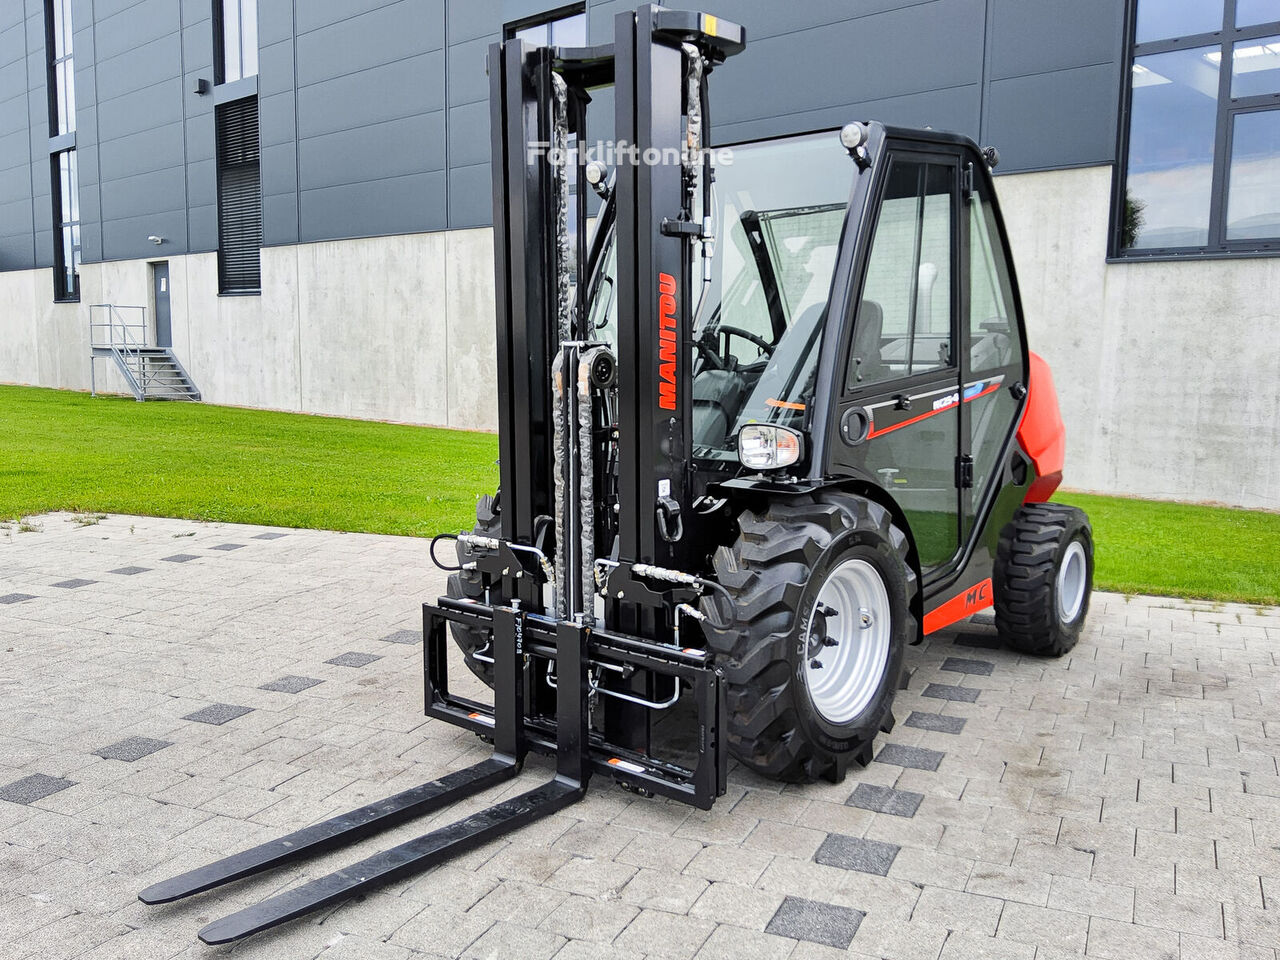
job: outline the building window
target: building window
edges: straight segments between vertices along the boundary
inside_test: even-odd
[[[50,136],[57,136],[73,132],[75,128],[74,63],[72,53],[72,35],[71,0],[46,0],[46,39],[48,54],[48,75],[50,118]]]
[[[260,292],[260,251],[262,236],[262,222],[259,154],[258,104],[256,95],[216,106],[219,247],[218,254],[220,294],[256,294]]]
[[[79,299],[78,273],[81,257],[79,200],[75,140],[75,101],[72,39],[71,0],[45,0],[47,77],[49,120],[52,221],[55,236],[54,251],[54,298],[59,301],[75,301]]]
[[[69,301],[79,300],[79,286],[78,273],[81,257],[80,228],[76,150],[72,148],[55,154],[51,158],[53,185],[53,215],[55,230],[55,248],[54,287],[56,300]]]
[[[522,39],[539,46],[583,47],[587,45],[586,18],[583,5],[576,4],[530,18],[505,25],[504,34],[507,39]]]
[[[258,74],[258,63],[257,0],[214,0],[216,83],[229,83]]]
[[[1131,0],[1132,38],[1121,145],[1122,171],[1115,198],[1113,252],[1122,256],[1145,256],[1280,252],[1280,19],[1280,5],[1273,0]]]

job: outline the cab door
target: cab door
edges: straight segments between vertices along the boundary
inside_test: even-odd
[[[957,345],[960,322],[959,217],[961,160],[958,151],[891,148],[876,207],[873,233],[860,285],[854,298],[852,332],[837,415],[838,437],[830,447],[833,468],[874,481],[892,496],[907,517],[925,575],[949,570],[960,552],[962,506],[957,474],[962,450],[961,383]]]

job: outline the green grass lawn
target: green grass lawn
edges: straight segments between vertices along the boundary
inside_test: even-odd
[[[121,513],[422,536],[472,526],[477,495],[497,488],[497,439],[494,435],[344,419],[170,402],[146,402],[44,389],[0,386],[0,518],[57,510]]]
[[[193,404],[151,403],[43,389],[0,386],[0,519],[57,510],[133,514],[422,536],[471,526],[476,497],[497,487],[497,438],[487,434]],[[1258,603],[1280,603],[1280,514],[1065,493],[1057,497],[1090,513],[1096,540],[1096,587],[1107,590]]]
[[[1170,503],[1063,492],[1053,498],[1082,508],[1090,515],[1095,539],[1095,586],[1105,590],[1264,604],[1280,604],[1280,513]]]

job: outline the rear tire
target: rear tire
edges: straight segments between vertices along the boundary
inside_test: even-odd
[[[1089,520],[1082,510],[1061,504],[1041,503],[1023,505],[1001,533],[993,579],[996,627],[1001,638],[1008,647],[1022,653],[1039,656],[1062,656],[1076,645],[1087,613],[1093,578],[1093,541]]]
[[[717,580],[735,600],[731,611],[722,600],[703,600],[705,610],[721,623],[729,613],[730,625],[725,630],[703,624],[717,665],[725,671],[729,749],[742,764],[767,777],[795,782],[825,778],[838,782],[852,760],[864,765],[871,761],[874,737],[893,728],[892,705],[899,686],[904,649],[917,635],[917,622],[913,610],[918,580],[908,561],[909,541],[883,506],[836,490],[771,502],[764,513],[744,512],[739,519],[740,534],[733,547],[719,547],[713,559]],[[822,636],[838,640],[834,646],[823,646]]]
[[[474,653],[490,644],[491,635],[487,630],[467,627],[451,621],[450,628],[455,643],[461,651],[467,666],[485,684],[492,688],[494,682],[493,665],[476,659]],[[476,512],[477,518],[473,533],[488,537],[501,537],[501,508],[499,496],[484,495],[477,503]],[[446,592],[448,596],[457,599],[468,599],[485,602],[482,578],[478,572],[465,570],[451,573],[447,580]],[[489,603],[496,604],[504,602],[498,586],[490,589]],[[458,562],[462,562],[460,550]]]

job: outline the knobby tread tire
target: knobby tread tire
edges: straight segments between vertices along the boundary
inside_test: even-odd
[[[489,644],[490,638],[488,631],[451,622],[450,629],[455,643],[461,651],[468,668],[489,687],[494,686],[493,665],[475,659],[474,653]],[[484,494],[478,502],[476,509],[477,520],[473,532],[486,537],[501,537],[501,513],[500,498]],[[480,574],[474,571],[459,571],[450,574],[447,580],[446,592],[448,596],[457,599],[465,598],[480,601],[484,599],[483,583]],[[496,604],[502,602],[496,586],[490,590],[490,601]]]
[[[712,557],[716,578],[735,600],[732,611],[720,597],[703,599],[704,610],[716,622],[730,621],[726,630],[703,624],[717,666],[725,672],[728,723],[726,738],[731,754],[751,770],[774,779],[799,783],[824,778],[839,782],[850,762],[870,763],[875,735],[893,729],[892,707],[901,676],[903,649],[916,637],[916,619],[912,612],[918,581],[908,559],[910,543],[889,512],[875,502],[834,490],[777,500],[760,513],[746,511],[739,518],[739,535],[732,547],[720,547]],[[821,583],[810,584],[811,576],[823,578],[836,562],[850,555],[855,550],[879,567],[888,590],[894,618],[888,663],[878,692],[862,715],[835,730],[816,714],[800,676],[805,658],[798,638]]]
[[[1051,657],[1062,656],[1075,646],[1088,610],[1093,574],[1093,543],[1091,527],[1086,514],[1077,508],[1055,503],[1024,504],[1001,532],[993,578],[995,618],[999,636],[1008,647],[1024,654]],[[1084,600],[1075,618],[1069,623],[1063,623],[1058,614],[1056,586],[1059,565],[1069,543],[1077,538],[1083,542],[1087,564]]]

